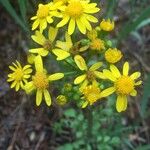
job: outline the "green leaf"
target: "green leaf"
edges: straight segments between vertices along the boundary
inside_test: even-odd
[[[149,17],[150,11],[150,6],[148,7],[144,10],[143,10],[137,19],[132,22],[130,20],[123,28],[122,26],[122,30],[119,32],[118,39],[119,42],[127,37],[129,33],[130,33],[136,29],[141,22]]]
[[[141,114],[144,119],[145,115],[147,108],[148,103],[148,99],[150,96],[150,74],[149,74],[147,79],[144,83],[144,87],[143,96],[141,102]]]
[[[76,117],[76,113],[75,110],[70,108],[71,109],[67,109],[64,113],[65,116],[70,117]]]
[[[26,26],[23,22],[22,20],[17,14],[15,10],[9,1],[10,0],[0,0],[0,2],[3,6],[14,19],[15,19],[16,23],[20,25],[25,32],[29,32],[28,28]]]
[[[27,1],[25,0],[18,0],[18,4],[19,4],[20,11],[22,18],[26,24],[26,17],[27,5]]]

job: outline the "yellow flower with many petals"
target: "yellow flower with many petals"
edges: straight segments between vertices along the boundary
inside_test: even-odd
[[[101,51],[105,49],[105,44],[103,40],[96,38],[94,40],[93,38],[90,44],[91,51],[92,50]]]
[[[44,95],[45,100],[47,105],[50,106],[51,104],[51,97],[48,90],[49,88],[49,82],[53,81],[58,80],[64,77],[64,74],[62,73],[56,73],[51,75],[47,75],[47,74],[44,68],[43,69],[43,64],[42,59],[40,55],[38,55],[35,59],[35,64],[36,72],[34,76],[32,77],[32,81],[29,82],[25,85],[25,89],[27,93],[29,93],[35,89],[37,91],[36,94],[36,105],[39,106],[41,104],[43,95]]]
[[[57,27],[61,27],[68,23],[69,21],[68,30],[69,35],[70,35],[74,32],[76,24],[81,33],[85,34],[86,33],[86,29],[88,30],[92,30],[91,24],[88,22],[93,22],[95,23],[99,20],[90,14],[92,14],[97,13],[100,9],[95,6],[98,4],[94,3],[88,3],[91,1],[83,0],[69,0],[68,3],[68,5],[63,8],[62,11],[63,19],[57,25]]]
[[[105,31],[112,31],[114,28],[114,21],[112,21],[109,19],[105,20],[104,18],[100,24],[100,28]]]
[[[32,27],[32,30],[34,30],[38,28],[39,27],[41,34],[45,28],[46,30],[47,24],[47,23],[51,24],[53,21],[52,17],[55,16],[59,17],[60,15],[60,13],[58,13],[57,8],[59,8],[61,4],[59,3],[54,3],[50,2],[50,3],[43,5],[44,4],[40,4],[39,3],[37,12],[36,16],[34,16],[30,19],[33,20],[34,20]]]
[[[84,72],[83,74],[75,78],[74,83],[75,84],[81,84],[80,90],[82,91],[89,83],[93,83],[91,84],[96,85],[98,84],[96,80],[96,78],[98,78],[103,79],[104,77],[102,73],[103,72],[96,71],[102,66],[102,62],[98,62],[94,64],[89,68],[87,66],[84,59],[80,55],[76,55],[74,58],[76,64],[80,70]]]
[[[73,45],[71,38],[71,37],[66,31],[65,38],[66,42],[63,42],[58,40],[57,42],[56,40],[56,47],[58,48],[53,49],[52,52],[57,56],[57,60],[63,60],[67,58],[71,55],[74,55],[72,56],[79,54],[81,52],[83,52],[88,49],[89,46],[85,46],[81,47],[81,43],[80,41],[76,43]]]
[[[85,100],[86,101],[82,104],[82,108],[83,108],[87,107],[88,103],[90,105],[92,105],[99,100],[110,95],[110,90],[112,89],[108,88],[102,91],[101,90],[98,86],[94,85],[88,85],[90,86],[86,86],[82,91],[83,97]]]
[[[123,56],[121,51],[116,48],[109,48],[105,53],[105,58],[107,62],[112,63],[112,64],[117,62],[120,61],[120,60],[122,57]]]
[[[109,87],[113,90],[110,91],[111,93],[116,92],[117,96],[116,108],[118,112],[125,111],[127,107],[127,97],[128,95],[135,96],[137,95],[137,90],[136,92],[135,87],[141,84],[142,83],[141,79],[140,81],[134,81],[136,80],[140,77],[141,73],[140,72],[136,72],[132,74],[129,77],[129,63],[127,62],[125,62],[123,68],[123,73],[121,74],[119,70],[118,70],[116,66],[112,65],[110,66],[110,70],[104,69],[103,72],[104,76],[108,79],[112,81],[114,83],[113,87]]]
[[[8,73],[8,77],[7,81],[10,82],[12,82],[11,87],[12,88],[16,87],[15,88],[16,92],[17,91],[21,88],[20,87],[23,89],[24,88],[24,84],[27,83],[27,79],[30,78],[30,73],[32,72],[31,65],[27,65],[23,67],[21,65],[17,60],[16,63],[13,63],[13,66],[9,66],[9,68],[14,72],[9,74]]]
[[[46,38],[45,37],[43,34],[38,31],[37,31],[34,33],[36,34],[31,36],[33,40],[41,46],[42,47],[38,48],[29,49],[29,52],[38,54],[42,56],[47,56],[49,52],[51,52],[53,48],[55,43],[55,39],[57,35],[58,29],[59,28],[56,28],[50,27],[48,33],[48,39]]]

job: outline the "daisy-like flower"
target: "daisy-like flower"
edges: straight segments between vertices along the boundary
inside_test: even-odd
[[[112,21],[109,19],[105,20],[104,18],[100,24],[100,28],[103,30],[108,32],[113,30],[115,25],[114,26],[114,21]]]
[[[53,21],[52,17],[55,16],[60,17],[60,13],[57,11],[57,7],[58,9],[61,5],[61,3],[56,3],[50,2],[50,3],[43,5],[44,4],[39,4],[38,7],[37,14],[30,19],[35,21],[33,22],[32,26],[32,30],[34,30],[38,28],[39,27],[41,34],[45,28],[46,30],[47,24],[47,23],[51,24]]]
[[[92,83],[94,85],[98,85],[97,80],[96,82],[96,78],[98,78],[103,79],[104,77],[102,72],[96,71],[102,66],[102,62],[98,62],[94,64],[90,67],[88,68],[86,64],[84,59],[80,55],[76,55],[74,58],[76,64],[80,70],[84,72],[83,74],[75,78],[74,83],[74,84],[78,85],[76,84],[81,84],[80,88],[81,92],[89,83]]]
[[[86,51],[89,47],[88,45],[82,47],[81,44],[81,42],[80,41],[76,43],[73,45],[73,43],[71,39],[71,37],[66,31],[65,38],[66,42],[58,41],[56,41],[56,47],[58,48],[53,49],[52,52],[57,56],[57,60],[63,60],[67,58],[72,55],[74,56],[75,55],[80,54],[78,53]]]
[[[65,25],[69,22],[68,29],[69,36],[70,35],[74,32],[76,24],[81,33],[85,34],[86,33],[86,29],[88,30],[92,30],[91,24],[88,22],[93,22],[95,23],[99,20],[90,14],[92,14],[97,13],[100,9],[95,6],[98,4],[94,3],[90,3],[90,1],[88,0],[69,0],[68,3],[68,5],[63,8],[62,11],[63,18],[57,25],[57,27],[61,27]]]
[[[50,27],[48,33],[48,38],[44,38],[46,37],[41,33],[38,31],[37,31],[34,33],[36,34],[31,36],[33,40],[41,46],[40,48],[29,49],[29,52],[33,53],[38,54],[44,57],[45,56],[47,56],[49,52],[51,52],[53,48],[53,46],[55,43],[55,39],[57,35],[58,29],[59,28],[56,28]]]
[[[53,81],[58,80],[64,77],[64,74],[62,73],[56,73],[51,75],[47,75],[46,71],[43,67],[43,64],[42,59],[40,55],[38,55],[35,59],[35,64],[36,72],[34,76],[32,77],[32,81],[29,82],[25,85],[25,89],[27,93],[29,93],[34,90],[36,90],[36,105],[39,106],[41,104],[43,95],[44,95],[45,101],[48,106],[52,105],[51,104],[51,97],[48,90],[49,88],[49,82]]]
[[[94,39],[92,39],[90,45],[91,50],[95,50],[100,52],[101,51],[105,49],[105,44],[103,40],[96,38]]]
[[[140,77],[141,73],[140,72],[136,72],[132,74],[129,77],[129,63],[127,62],[125,62],[123,66],[123,73],[121,74],[119,70],[118,70],[116,66],[112,65],[110,66],[110,70],[104,69],[103,72],[104,76],[108,79],[112,81],[115,84],[111,87],[110,94],[116,92],[117,95],[116,108],[118,112],[125,111],[127,107],[127,98],[129,95],[134,96],[138,95],[137,94],[137,90],[136,92],[135,87],[141,84],[142,83],[141,79],[140,81],[134,81],[136,80]]]
[[[88,106],[88,105],[92,105],[99,100],[105,97],[109,96],[110,92],[108,92],[112,89],[108,88],[102,91],[101,90],[98,86],[94,85],[88,85],[90,86],[86,86],[83,90],[82,92],[83,96],[82,99],[85,99],[84,103],[82,104],[82,108],[84,108]]]
[[[8,73],[8,77],[7,81],[10,82],[12,82],[11,87],[11,88],[15,88],[15,89],[17,92],[20,88],[20,86],[23,90],[24,88],[24,84],[27,83],[27,79],[30,78],[30,73],[32,72],[31,65],[25,65],[23,68],[21,65],[17,60],[15,64],[14,62],[12,66],[9,66],[10,70],[14,71],[13,72],[9,74]]]
[[[122,57],[123,56],[121,51],[116,48],[109,48],[105,53],[105,57],[106,61],[113,64],[118,62],[118,60],[119,62]]]

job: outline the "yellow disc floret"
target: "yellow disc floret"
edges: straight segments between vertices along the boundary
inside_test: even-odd
[[[47,89],[49,85],[49,81],[47,75],[43,72],[37,72],[33,78],[33,83],[36,88],[39,89],[44,90],[42,89]]]
[[[116,90],[118,94],[127,95],[129,95],[134,89],[134,81],[130,78],[132,77],[126,76],[121,76],[117,81],[115,84]]]
[[[105,58],[107,62],[111,63],[115,63],[119,61],[122,57],[123,56],[120,50],[119,50],[115,48],[109,48],[105,53]]]
[[[92,50],[96,50],[100,51],[104,49],[105,49],[104,41],[100,39],[96,38],[97,39],[93,39],[90,45],[90,47]]]
[[[66,11],[66,13],[70,16],[76,18],[80,16],[83,12],[83,8],[80,2],[78,1],[73,1],[67,6]]]
[[[44,18],[48,16],[49,14],[49,9],[48,5],[39,5],[39,7],[37,11],[37,17],[40,18]]]
[[[100,98],[100,94],[101,92],[100,88],[96,87],[97,86],[89,85],[91,86],[87,86],[83,91],[84,96],[85,98],[89,103],[91,105],[95,102]]]

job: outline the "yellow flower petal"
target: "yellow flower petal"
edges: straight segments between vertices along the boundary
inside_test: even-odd
[[[87,19],[86,20],[86,15],[83,15],[81,18],[81,22],[84,22],[85,25],[88,30],[91,31],[92,29],[91,25]]]
[[[26,83],[24,87],[24,91],[25,90],[27,94],[34,90],[35,87],[34,86],[33,81]]]
[[[138,79],[141,75],[141,73],[140,72],[137,72],[133,73],[130,77],[134,80]]]
[[[86,108],[88,104],[88,101],[85,101],[82,105],[81,109],[82,108]]]
[[[32,30],[34,30],[38,27],[40,22],[39,22],[38,18],[37,20],[35,20],[32,26]]]
[[[137,91],[135,90],[134,90],[129,94],[132,96],[136,96],[137,95]]]
[[[72,39],[71,41],[71,37],[66,31],[65,35],[66,45],[68,45],[69,49],[73,46]]]
[[[103,63],[102,62],[98,62],[94,64],[89,68],[90,71],[94,71],[98,69],[102,66]]]
[[[82,70],[87,70],[87,66],[84,59],[82,59],[84,58],[79,55],[76,55],[74,58],[75,62],[81,71]]]
[[[29,52],[34,53],[40,54],[39,55],[44,57],[48,55],[49,51],[44,49],[45,48],[37,48],[33,49],[30,49]]]
[[[140,81],[136,82],[135,85],[138,86],[136,85],[141,85],[142,83],[141,79]]]
[[[79,29],[81,33],[85,34],[86,33],[86,29],[84,24],[82,23],[80,19],[77,19],[76,22]]]
[[[40,55],[39,55],[35,57],[34,62],[35,60],[35,65],[36,71],[43,72],[43,63],[42,59]]]
[[[86,19],[90,21],[90,22],[97,23],[98,21],[99,20],[95,17],[91,15],[87,15],[86,13]]]
[[[41,104],[42,100],[42,91],[41,90],[37,90],[36,95],[36,105],[39,106]]]
[[[95,76],[98,78],[102,79],[106,79],[106,78],[103,73],[98,71],[94,71]]]
[[[70,35],[74,32],[75,28],[75,20],[73,19],[71,19],[69,23],[68,30],[68,34]]]
[[[51,105],[51,97],[48,91],[49,90],[44,90],[44,96],[46,104],[49,106]]]
[[[62,21],[60,21],[57,25],[58,28],[63,26],[68,23],[68,22],[70,18],[69,16],[65,16]]]
[[[86,74],[84,74],[79,76],[74,80],[74,84],[79,84],[85,80],[86,76]]]
[[[88,84],[88,80],[84,80],[84,81],[81,85],[79,89],[81,93],[84,89]]]
[[[127,97],[123,95],[118,95],[116,104],[116,108],[118,112],[121,112],[126,110],[127,106]]]
[[[114,87],[110,87],[108,88],[103,90],[100,95],[102,96],[100,97],[106,97],[110,95],[115,92],[116,89]]]
[[[64,74],[62,73],[56,73],[54,74],[53,74],[48,77],[49,81],[59,80],[60,79],[64,77]]]
[[[116,78],[114,76],[109,70],[105,69],[104,68],[103,73],[106,79],[108,79],[114,82],[115,80],[116,82]]]
[[[56,28],[50,27],[48,33],[48,37],[51,42],[53,42],[54,41],[56,37],[58,32],[58,28]]]
[[[20,83],[17,83],[15,88],[16,92],[18,91],[20,87]]]
[[[110,69],[113,75],[117,78],[119,78],[121,76],[120,72],[116,66],[112,65],[110,65]]]
[[[57,60],[61,60],[65,59],[70,56],[70,52],[69,54],[67,51],[59,49],[53,49],[52,52],[57,56]]]
[[[123,66],[123,75],[127,76],[129,72],[129,63],[127,62],[125,62]]]
[[[37,43],[41,45],[43,45],[45,43],[46,39],[39,31],[36,31],[34,36],[33,34],[31,37],[36,43]]]

